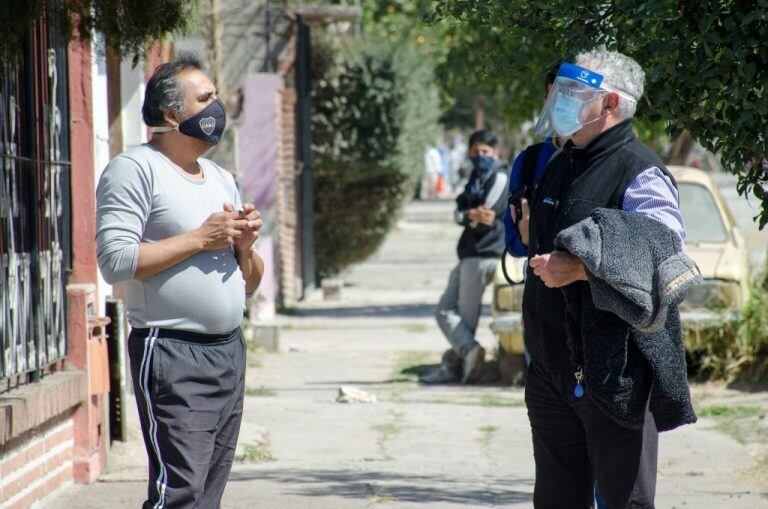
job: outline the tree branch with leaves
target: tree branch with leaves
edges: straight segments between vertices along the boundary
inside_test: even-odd
[[[696,2],[661,0],[655,2],[566,0],[543,2],[528,0],[439,0],[434,19],[450,19],[462,24],[497,31],[499,38],[496,49],[479,55],[475,67],[493,71],[494,78],[518,82],[521,89],[541,86],[529,78],[564,56],[601,45],[634,57],[646,71],[646,89],[644,98],[638,106],[638,118],[650,122],[664,122],[669,136],[676,137],[686,129],[705,148],[718,155],[724,168],[738,176],[738,190],[743,196],[754,195],[762,202],[759,224],[762,229],[768,222],[768,175],[760,163],[765,157],[768,128],[768,44],[768,1],[703,0]],[[539,108],[537,103],[521,110],[528,112]]]
[[[135,61],[143,55],[146,47],[175,33],[182,33],[196,17],[197,0],[9,0],[0,5],[0,24],[5,32],[0,41],[0,57],[12,57],[19,52],[23,38],[33,24],[42,17],[57,25],[65,37],[70,38],[74,34],[82,41],[90,41],[96,32],[104,34],[107,45],[122,57],[132,56]]]

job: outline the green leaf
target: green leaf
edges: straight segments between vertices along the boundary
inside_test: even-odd
[[[764,139],[758,143],[758,137],[768,132],[768,90],[765,85],[768,81],[768,2],[761,0],[744,4],[715,0],[697,3],[662,0],[635,2],[624,0],[596,3],[580,0],[544,3],[525,0],[493,0],[464,2],[453,0],[438,0],[436,5],[445,7],[451,21],[473,35],[471,43],[452,50],[438,71],[444,79],[446,94],[455,96],[473,90],[492,90],[488,96],[496,114],[502,113],[513,128],[528,120],[540,107],[542,78],[549,65],[577,49],[589,49],[600,41],[629,53],[644,68],[646,75],[645,101],[639,105],[637,121],[668,122],[672,132],[687,128],[702,145],[716,149],[723,158],[723,164],[742,178],[758,178],[743,164],[748,155],[768,152]],[[768,216],[768,196],[762,195],[761,221]],[[494,28],[492,37],[479,30],[480,25]],[[613,27],[621,27],[621,35]]]

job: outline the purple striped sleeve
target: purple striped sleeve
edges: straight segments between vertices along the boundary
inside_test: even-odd
[[[685,231],[684,222],[679,207],[679,197],[678,192],[670,179],[657,167],[651,167],[638,174],[625,191],[622,209],[631,212],[637,212],[662,223],[673,231],[679,238],[681,242],[681,247],[684,247]]]

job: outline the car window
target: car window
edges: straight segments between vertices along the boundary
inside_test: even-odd
[[[725,224],[711,192],[703,185],[688,183],[679,183],[680,208],[686,227],[686,242],[695,243],[710,243],[725,242],[729,239]]]

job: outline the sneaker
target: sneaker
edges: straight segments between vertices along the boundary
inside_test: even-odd
[[[465,356],[463,362],[463,375],[461,381],[462,384],[469,384],[477,382],[481,374],[484,362],[485,351],[479,344],[470,350]]]
[[[445,351],[443,355],[441,361],[441,366],[446,369],[453,372],[459,377],[462,369],[463,360],[455,352],[452,348]]]
[[[447,384],[459,382],[459,378],[458,374],[444,366],[439,367],[419,378],[419,381],[424,384]]]

